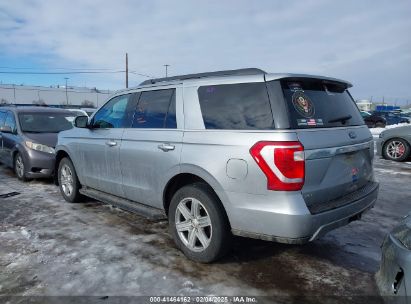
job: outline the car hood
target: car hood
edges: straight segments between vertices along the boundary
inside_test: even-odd
[[[411,212],[410,214],[404,218],[400,224],[392,230],[391,235],[394,237],[404,245],[407,249],[411,250]]]
[[[54,148],[56,146],[57,142],[58,133],[24,133],[25,137],[33,141],[33,142],[49,146]]]

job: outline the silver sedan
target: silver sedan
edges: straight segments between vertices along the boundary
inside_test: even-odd
[[[411,126],[405,126],[401,127],[389,129],[382,132],[379,136],[377,143],[377,154],[387,159],[395,161],[404,161],[408,159],[411,155]]]

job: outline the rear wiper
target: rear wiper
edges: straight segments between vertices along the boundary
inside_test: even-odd
[[[346,121],[352,118],[352,116],[351,115],[347,115],[345,116],[340,117],[333,119],[329,120],[328,123],[342,122],[340,123],[345,124]]]

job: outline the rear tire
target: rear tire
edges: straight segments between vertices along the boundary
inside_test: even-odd
[[[58,179],[60,191],[63,197],[67,202],[72,203],[76,203],[81,201],[82,197],[78,190],[81,188],[78,178],[71,160],[68,158],[63,158],[60,162],[58,168]]]
[[[190,185],[184,186],[175,193],[171,201],[168,215],[170,232],[178,248],[190,259],[197,262],[208,263],[215,261],[225,255],[231,247],[231,237],[230,228],[226,214],[218,198],[207,185],[200,183],[196,183]]]
[[[389,139],[384,145],[383,150],[383,157],[386,159],[400,162],[406,160],[410,155],[410,147],[407,141],[404,140],[399,138]]]
[[[377,122],[375,125],[375,127],[380,128],[385,128],[385,124],[382,122]]]
[[[18,179],[24,182],[29,181],[29,178],[26,177],[26,166],[24,162],[24,160],[21,154],[19,152],[15,155],[14,160],[13,168],[15,173]]]

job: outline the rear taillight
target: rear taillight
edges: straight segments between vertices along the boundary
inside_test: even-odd
[[[270,190],[285,191],[292,191],[301,190],[304,184],[305,171],[304,148],[300,142],[278,142],[262,141],[257,143],[249,150],[252,156],[267,178],[267,187]]]

